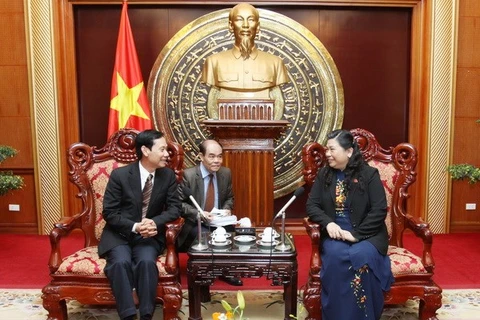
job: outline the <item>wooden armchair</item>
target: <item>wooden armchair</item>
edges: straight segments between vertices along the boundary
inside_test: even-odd
[[[383,149],[371,133],[362,129],[355,129],[351,131],[359,145],[365,160],[371,165],[378,169],[387,194],[388,210],[386,222],[390,238],[388,253],[391,260],[392,270],[395,280],[390,291],[385,294],[385,304],[400,304],[409,299],[419,299],[419,319],[437,319],[435,311],[441,307],[441,289],[432,279],[435,266],[431,250],[433,236],[427,223],[407,212],[406,202],[409,196],[408,188],[416,179],[417,149],[409,143],[401,143],[394,147]],[[308,319],[321,319],[321,285],[319,273],[321,268],[320,249],[320,234],[321,226],[305,218],[304,223],[312,244],[312,253],[310,263],[309,278],[304,291],[304,304],[309,314]],[[304,180],[308,186],[312,186],[319,168],[326,164],[326,159],[324,147],[315,142],[304,146],[302,154]],[[407,228],[423,242],[423,253],[421,258],[415,255],[403,247],[403,234]]]
[[[43,306],[48,312],[48,319],[68,319],[66,301],[75,300],[83,304],[92,305],[98,304],[105,305],[114,305],[115,301],[108,281],[104,273],[105,260],[98,257],[97,247],[105,222],[102,217],[103,197],[109,176],[113,169],[137,160],[134,141],[138,132],[130,129],[123,129],[113,134],[103,148],[92,147],[83,143],[75,143],[68,149],[69,178],[79,189],[77,196],[82,200],[82,211],[70,217],[65,217],[55,224],[50,234],[51,252],[49,260],[49,267],[52,281],[42,289]],[[160,273],[157,288],[157,301],[163,303],[163,319],[180,319],[177,313],[181,306],[182,300],[182,293],[179,281],[179,264],[175,246],[176,239],[184,222],[182,217],[166,225],[166,249],[156,262]],[[67,257],[62,257],[60,249],[61,240],[77,229],[81,230],[84,234],[85,241],[84,248]],[[181,146],[175,143],[168,143],[168,150],[170,154],[169,165],[175,172],[178,180],[182,179],[184,154]]]

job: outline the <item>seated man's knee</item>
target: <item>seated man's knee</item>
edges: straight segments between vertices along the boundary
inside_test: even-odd
[[[139,270],[146,270],[146,269],[150,270],[157,269],[156,260],[146,259],[141,259],[137,262],[136,267],[136,269]]]

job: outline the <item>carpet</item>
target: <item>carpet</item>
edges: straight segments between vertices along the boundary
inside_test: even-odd
[[[0,293],[0,319],[19,320],[46,320],[46,312],[42,307],[41,293],[39,289],[2,289]],[[443,290],[443,306],[437,313],[440,320],[447,320],[480,319],[480,289],[465,289],[461,290]],[[243,291],[246,302],[246,308],[244,314],[245,319],[254,320],[276,320],[283,319],[283,310],[282,291],[273,290],[267,291]],[[75,302],[68,302],[69,320],[109,320],[118,319],[115,310],[81,305]],[[409,320],[418,319],[418,303],[414,301],[409,301],[405,304],[393,307],[387,307],[384,311],[381,320]],[[202,304],[202,317],[206,320],[211,319],[212,312],[222,312],[221,300],[227,300],[231,305],[236,306],[236,291],[213,291],[212,296],[212,302]],[[181,317],[183,319],[188,319],[188,301],[184,300]],[[305,318],[305,311],[299,301],[297,318],[301,320]],[[162,313],[161,306],[158,306],[154,316],[155,320],[162,320]]]
[[[0,268],[0,288],[12,288],[16,289],[43,288],[50,280],[47,263],[50,251],[49,237],[45,235],[0,234],[0,242],[2,246],[0,253],[0,261],[9,261],[9,268]],[[434,234],[433,252],[436,264],[434,279],[439,286],[444,289],[480,289],[480,277],[478,277],[478,261],[480,261],[480,250],[474,250],[480,241],[480,233],[472,233],[468,234]],[[299,267],[298,274],[298,282],[299,288],[306,283],[308,275],[308,266],[311,252],[310,239],[305,235],[294,235],[297,249],[297,259]],[[65,256],[74,252],[82,247],[83,237],[79,234],[75,234],[62,240],[62,254]],[[265,278],[255,279],[244,278],[244,290],[275,290]],[[421,242],[410,234],[404,236],[404,246],[418,255],[422,254]],[[186,287],[186,267],[187,255],[180,252],[180,272],[185,290]],[[232,287],[220,281],[215,281],[212,290],[232,290]],[[461,257],[461,259],[452,259],[452,253],[456,257]]]

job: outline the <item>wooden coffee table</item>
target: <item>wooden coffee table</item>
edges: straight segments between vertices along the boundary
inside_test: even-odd
[[[229,241],[225,246],[213,246],[209,240],[208,250],[198,251],[190,248],[188,252],[187,272],[189,303],[189,320],[201,320],[201,301],[202,288],[208,288],[218,276],[230,277],[253,278],[265,277],[272,280],[272,285],[283,285],[284,289],[285,312],[284,319],[291,319],[289,314],[296,315],[297,309],[297,286],[298,276],[297,253],[294,245],[293,236],[288,233],[285,237],[285,244],[290,245],[291,249],[287,251],[279,251],[272,247],[261,245],[258,235],[252,242],[239,242],[235,240],[235,234],[230,234]],[[197,244],[196,240],[193,245]]]

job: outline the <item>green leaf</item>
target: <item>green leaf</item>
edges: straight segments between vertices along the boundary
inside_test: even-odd
[[[237,297],[238,305],[241,310],[244,310],[245,308],[245,301],[242,291],[238,291],[237,293]]]
[[[0,171],[0,196],[4,195],[13,190],[21,189],[24,185],[24,181],[22,177],[17,175],[14,175],[12,171]],[[10,158],[15,156],[18,152],[17,150],[9,146],[4,145],[0,145],[0,163],[2,163],[5,159]]]
[[[221,300],[221,303],[224,309],[228,312],[232,311],[232,308],[228,302],[224,300]]]
[[[470,164],[455,164],[447,167],[447,171],[448,171],[452,179],[457,180],[462,180],[466,179],[471,184],[473,184],[480,181],[480,168],[474,166]]]
[[[1,172],[0,173],[0,196],[6,194],[10,191],[20,189],[22,188],[24,184],[24,179],[20,176],[14,175],[9,171],[5,172],[5,171]]]
[[[2,163],[5,159],[10,157],[14,157],[18,152],[17,150],[9,146],[4,145],[0,145],[0,163]]]

